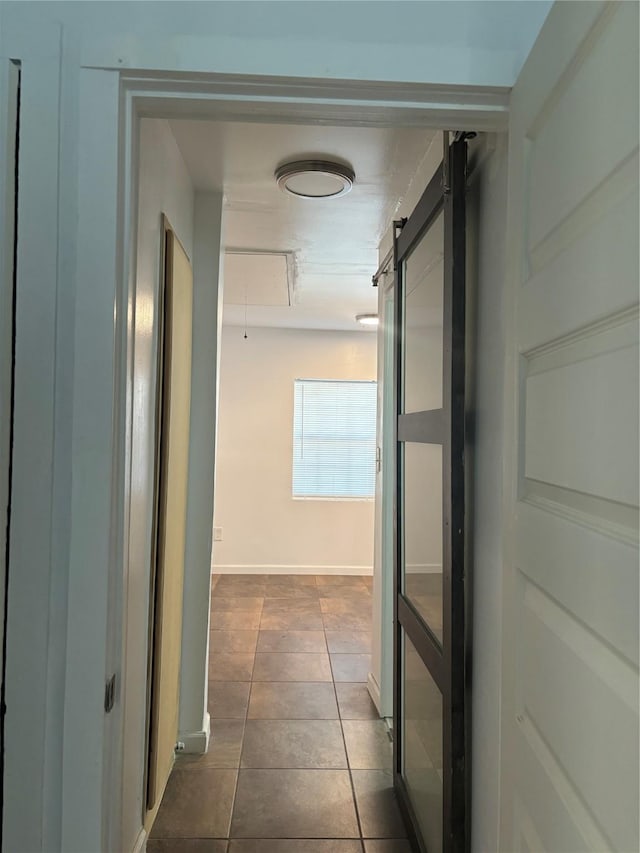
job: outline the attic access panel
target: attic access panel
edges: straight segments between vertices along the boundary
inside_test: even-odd
[[[289,307],[292,303],[293,277],[293,255],[288,252],[266,252],[234,251],[226,251],[224,258],[224,305],[270,306]]]

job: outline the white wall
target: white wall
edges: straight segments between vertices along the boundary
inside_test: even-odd
[[[371,573],[373,562],[373,501],[294,500],[291,495],[292,465],[293,385],[295,378],[372,380],[376,375],[376,335],[368,332],[336,332],[251,328],[245,341],[241,327],[224,327],[222,341],[219,436],[214,525],[223,528],[223,540],[213,544],[214,571]]]
[[[136,286],[131,398],[132,425],[131,442],[130,517],[128,565],[126,585],[126,670],[123,675],[124,773],[122,796],[123,849],[131,850],[141,827],[145,748],[147,662],[147,643],[154,481],[154,440],[158,294],[161,235],[161,213],[165,213],[189,256],[193,258],[194,193],[187,171],[167,122],[160,120],[143,120],[140,127]]]
[[[205,752],[208,744],[209,720],[207,709],[207,682],[210,575],[215,458],[216,454],[219,365],[222,315],[221,242],[222,237],[223,197],[221,193],[196,193],[194,215],[192,367],[191,420],[183,608],[179,740],[184,742],[186,752]]]
[[[41,20],[62,20],[84,33],[84,55],[98,66],[132,68],[171,68],[207,72],[419,82],[466,85],[512,86],[552,4],[547,0],[488,0],[484,2],[435,0],[428,2],[343,2],[329,6],[322,0],[299,2],[164,2],[160,3],[130,2],[123,4],[107,2],[36,2],[24,4],[34,8],[27,13]]]

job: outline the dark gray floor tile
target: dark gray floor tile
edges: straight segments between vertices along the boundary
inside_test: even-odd
[[[245,731],[241,762],[241,768],[316,769],[339,769],[346,768],[347,764],[340,723],[336,720],[247,720]]]
[[[364,843],[365,849],[365,853],[412,853],[411,845],[407,839],[388,839],[384,840],[366,840]]]
[[[324,632],[320,630],[316,631],[292,630],[294,631],[259,631],[257,651],[266,653],[271,652],[277,652],[322,653],[326,652],[327,648]]]
[[[225,840],[176,838],[174,839],[149,839],[146,846],[147,853],[227,853],[228,849],[228,842]]]
[[[174,838],[228,838],[237,774],[235,769],[174,769],[170,776],[167,787],[151,835],[161,839]]]
[[[268,770],[242,769],[239,774],[231,831],[231,838],[253,838],[258,839],[281,838],[359,838],[359,833],[348,770]]]
[[[406,832],[393,788],[393,780],[391,770],[351,770],[355,793],[357,806],[364,838],[383,838],[396,839],[406,837]]]
[[[366,631],[362,632],[356,631],[346,631],[326,631],[326,639],[329,652],[336,653],[363,653],[367,654],[371,653],[371,631]]]
[[[363,585],[354,585],[350,586],[327,587],[319,589],[319,598],[336,599],[341,598],[343,601],[352,603],[372,606],[373,601],[371,592]]]
[[[296,575],[274,575],[268,577],[265,589],[265,596],[268,598],[303,598],[307,597],[314,598],[318,598],[318,590],[314,576]]]
[[[349,587],[368,588],[371,586],[372,576],[358,575],[316,575],[316,584],[319,590],[326,588],[337,587]]]
[[[330,656],[334,682],[348,682],[352,683],[361,682],[366,682],[371,666],[371,656],[364,654],[331,654]]]
[[[253,677],[253,682],[266,681],[275,682],[279,681],[328,682],[332,681],[331,668],[329,662],[329,656],[325,654],[299,653],[256,653]]]
[[[263,608],[260,625],[260,630],[297,630],[318,631],[323,630],[323,623],[318,599],[302,598],[295,599],[285,598],[273,598],[265,600],[265,604]]]
[[[212,719],[220,718],[225,719],[243,719],[246,715],[251,687],[250,682],[210,682],[208,688],[208,710]]]
[[[246,596],[224,597],[216,594],[211,597],[211,612],[244,611],[261,611],[263,604],[263,597],[259,596]]]
[[[282,720],[311,719],[338,719],[338,713],[333,684],[329,683],[297,682],[253,682],[251,690],[248,715],[248,719],[278,719]]]
[[[315,615],[321,612],[319,599],[309,598],[298,598],[275,597],[271,598],[265,598],[263,608],[263,615],[267,615],[293,612],[303,614]]]
[[[237,769],[240,764],[240,758],[243,740],[244,720],[238,719],[211,719],[211,731],[208,752],[202,755],[181,754],[176,761],[176,769],[188,769],[204,767]]]
[[[349,598],[336,594],[336,597],[320,597],[319,602],[322,613],[347,614],[351,616],[362,617],[372,620],[372,600],[370,596],[363,597],[362,599],[356,598]]]
[[[244,721],[233,719],[215,719],[210,722],[211,728],[208,753],[202,758],[208,766],[222,768],[238,768],[240,763],[240,757],[243,743]]]
[[[372,593],[370,586],[365,583],[363,578],[356,576],[346,576],[342,577],[328,577],[323,579],[317,578],[316,581],[318,590],[321,597],[325,597],[362,598],[368,598],[370,601]]]
[[[213,595],[217,597],[263,597],[266,585],[266,576],[262,575],[225,575],[221,576],[214,589]]]
[[[375,706],[365,683],[343,683],[339,682],[335,684],[340,716],[344,720],[379,720],[379,714]]]
[[[210,654],[215,653],[242,653],[251,654],[255,653],[258,635],[258,630],[211,630],[209,637],[209,642]]]
[[[210,681],[250,681],[251,679],[254,661],[254,655],[243,653],[211,653],[209,656],[209,663],[208,672]]]
[[[370,633],[372,629],[372,618],[370,614],[356,613],[322,613],[322,620],[325,631],[353,631]]]
[[[210,630],[257,630],[260,626],[261,614],[261,610],[251,611],[235,611],[216,611],[211,613],[210,618]]]
[[[355,769],[392,769],[392,745],[387,733],[387,727],[382,719],[376,720],[343,720],[342,724],[350,768]]]
[[[360,840],[328,839],[266,839],[261,840],[249,839],[237,839],[230,842],[229,853],[362,853],[362,846]]]
[[[319,610],[317,613],[294,611],[289,612],[285,611],[268,614],[263,613],[260,622],[260,630],[279,631],[297,630],[306,631],[319,631],[323,629],[323,620]]]

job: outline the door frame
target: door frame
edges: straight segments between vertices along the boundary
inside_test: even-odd
[[[16,285],[17,177],[20,120],[19,109],[20,85],[20,66],[11,60],[0,59],[0,182],[2,195],[0,201],[0,416],[0,568],[0,817],[4,801],[5,703],[5,683],[7,624],[7,589],[9,581],[8,562],[10,538],[13,433]],[[2,847],[2,825],[0,819],[0,850]]]
[[[138,126],[139,118],[210,118],[252,121],[353,124],[381,127],[400,126],[486,130],[505,130],[508,118],[508,89],[450,86],[190,73],[175,74],[170,70],[124,71],[118,60],[87,48],[75,73],[79,104],[77,115],[81,157],[77,166],[68,158],[76,149],[65,133],[59,141],[63,174],[73,177],[78,200],[78,229],[57,233],[51,225],[59,221],[58,204],[70,202],[68,185],[57,180],[58,160],[52,155],[47,161],[56,179],[41,189],[54,213],[46,242],[40,241],[41,221],[26,216],[17,227],[23,245],[42,245],[25,270],[18,270],[18,291],[33,281],[49,281],[51,268],[64,273],[70,238],[76,250],[75,299],[74,365],[80,365],[73,378],[73,430],[68,447],[59,448],[54,437],[56,418],[53,375],[40,378],[33,391],[41,389],[45,415],[39,422],[60,465],[68,458],[83,459],[83,478],[70,486],[71,515],[68,572],[58,590],[67,592],[63,733],[60,761],[62,781],[58,807],[61,838],[68,846],[101,837],[105,849],[120,849],[120,815],[125,761],[136,759],[122,754],[122,696],[126,694],[126,609],[128,510],[131,497],[127,474],[131,428],[128,367],[133,346],[128,309],[135,294],[135,227]],[[27,588],[14,590],[15,646],[30,643],[31,619],[24,609]],[[114,711],[99,726],[106,671],[122,674]],[[57,84],[63,52],[56,29],[42,33],[52,56],[36,68],[55,67],[51,85]],[[41,174],[40,148],[34,139],[25,148],[22,168],[27,176]],[[41,768],[61,732],[47,726],[49,741],[31,745]],[[27,585],[26,565],[41,565],[28,553],[12,555],[12,572]],[[39,73],[34,73],[25,80],[25,97],[40,103],[47,93],[38,93]],[[32,741],[21,720],[14,720],[8,736],[15,744]],[[18,311],[17,329],[33,340],[33,320]],[[51,563],[43,560],[37,582],[45,590],[49,588]],[[16,523],[28,530],[31,507],[23,500]],[[87,807],[79,814],[77,779],[89,762],[92,770],[83,777],[82,801]],[[28,409],[23,405],[16,411],[16,428],[28,431]],[[55,489],[38,496],[47,503],[50,518],[56,518]],[[22,442],[17,463],[22,471],[33,468]],[[43,805],[36,802],[34,809],[33,825],[41,825]],[[49,548],[51,542],[34,537],[31,550]],[[45,719],[47,703],[32,706]],[[105,671],[94,664],[105,659]]]

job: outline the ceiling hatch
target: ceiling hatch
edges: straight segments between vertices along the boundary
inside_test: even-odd
[[[294,278],[293,252],[269,252],[242,250],[226,250],[224,257],[224,305],[269,306],[288,307],[292,305]]]

